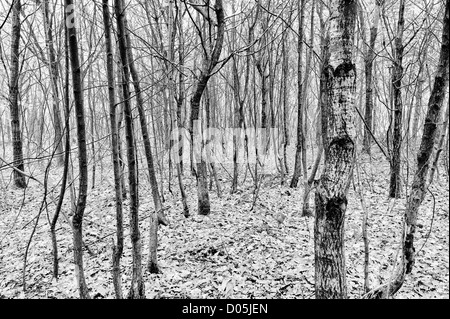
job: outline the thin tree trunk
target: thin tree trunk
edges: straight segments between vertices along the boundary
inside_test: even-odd
[[[211,93],[209,88],[207,88],[206,91],[206,100],[204,106],[205,106],[206,126],[208,136],[206,136],[206,140],[209,141],[210,139],[210,135],[209,137],[210,132],[211,122],[211,105],[214,110],[216,105],[211,103]],[[210,154],[209,150],[206,150],[207,158],[207,162],[209,163],[210,173],[211,171],[210,178],[215,181],[214,182],[216,186],[217,192],[219,199],[221,196],[221,189],[216,170],[214,163],[214,162],[211,161]]]
[[[397,30],[397,34],[395,40],[395,56],[392,83],[394,103],[394,120],[393,137],[391,161],[391,171],[389,196],[393,198],[399,198],[401,191],[400,173],[401,167],[401,155],[402,133],[402,114],[403,110],[401,90],[403,74],[403,68],[402,64],[404,47],[402,43],[403,36],[405,0],[400,0],[399,14]]]
[[[421,116],[421,112],[423,109],[422,101],[423,101],[422,97],[424,92],[423,87],[424,82],[423,75],[423,71],[421,67],[419,70],[417,87],[415,99],[414,111],[412,131],[411,133],[412,135],[412,149],[416,151],[417,149],[417,141],[419,134],[419,120]]]
[[[16,169],[13,171],[14,177],[14,183],[17,188],[26,188],[25,176],[21,172],[25,171],[24,170],[21,129],[20,120],[20,114],[18,101],[19,95],[19,52],[21,25],[20,18],[21,4],[20,0],[14,2],[12,9],[12,31],[11,36],[12,40],[11,47],[11,60],[10,75],[9,98],[11,121],[11,127],[13,144],[13,164]]]
[[[75,26],[75,20],[73,19],[74,9],[73,0],[65,0],[66,23],[69,42],[69,47],[72,73],[73,91],[77,124],[78,154],[79,168],[79,194],[75,212],[72,220],[73,228],[74,258],[75,272],[81,299],[90,299],[85,279],[83,263],[82,238],[82,225],[84,212],[86,205],[88,182],[86,132],[86,128],[84,110],[81,70],[78,51],[78,47],[77,32]]]
[[[112,266],[112,271],[114,288],[117,299],[123,299],[120,263],[123,251],[123,213],[122,198],[120,161],[119,156],[119,138],[116,115],[116,99],[114,75],[114,59],[112,51],[111,30],[111,25],[110,14],[108,4],[108,0],[103,0],[103,19],[105,31],[105,36],[106,64],[108,81],[109,113],[111,129],[111,142],[112,158],[115,189],[116,213],[116,243],[113,247]]]
[[[151,188],[153,197],[154,209],[153,215],[150,219],[151,224],[150,227],[150,243],[149,247],[150,251],[148,268],[151,273],[158,273],[159,271],[157,260],[157,236],[158,222],[163,225],[167,226],[168,222],[162,210],[161,198],[158,188],[158,183],[156,178],[150,141],[148,130],[148,126],[144,108],[144,103],[140,86],[140,80],[135,65],[131,45],[131,41],[129,35],[127,22],[125,12],[122,12],[123,16],[127,49],[127,55],[129,67],[133,82],[134,89],[136,96],[137,106],[139,115],[140,123],[148,169]],[[124,9],[124,5],[122,2],[122,6]]]
[[[374,18],[373,23],[370,29],[370,40],[365,59],[365,72],[366,88],[365,113],[364,118],[366,125],[365,125],[363,145],[363,151],[369,154],[371,153],[371,131],[373,131],[372,125],[373,119],[373,67],[375,56],[375,43],[378,33],[378,27],[381,7],[383,6],[385,0],[376,0],[376,8],[374,14]]]
[[[312,213],[309,207],[309,194],[311,185],[309,182],[309,180],[313,180],[317,171],[318,167],[321,157],[322,149],[323,148],[319,147],[319,153],[316,159],[313,172],[311,173],[311,177],[312,178],[308,179],[307,160],[307,156],[306,143],[305,139],[307,135],[307,119],[305,119],[303,126],[303,144],[301,158],[303,170],[303,185],[304,187],[302,216],[311,216]],[[314,38],[314,10],[311,10],[310,38],[309,50],[306,65],[305,76],[303,89],[302,96],[303,101],[302,103],[305,116],[308,112],[307,97],[307,91],[311,66],[311,61],[313,52]],[[315,0],[313,0],[312,4],[312,8],[314,8]]]
[[[49,4],[49,0],[43,0],[43,18],[45,30],[46,45],[48,53],[48,61],[50,73],[53,104],[53,112],[55,135],[55,144],[57,151],[57,161],[58,165],[64,165],[65,159],[64,161],[63,138],[61,124],[61,117],[59,107],[58,74],[58,62],[56,59],[56,55],[54,47],[54,43],[52,29],[52,21],[49,16],[50,15]]]
[[[244,109],[249,83],[250,70],[251,48],[250,44],[253,43],[254,31],[261,6],[257,5],[257,10],[256,15],[249,27],[248,34],[248,41],[249,47],[247,48],[246,67],[243,91],[241,95],[241,82],[238,69],[238,58],[233,55],[233,62],[232,66],[233,70],[233,88],[235,104],[235,111],[234,126],[239,128],[239,132],[244,132],[244,142],[245,152],[248,160],[248,139],[245,121],[245,116]],[[233,145],[234,149],[233,154],[233,177],[231,189],[231,195],[237,191],[238,179],[238,162],[239,156],[238,152],[239,146],[239,140],[236,140],[233,136]],[[236,42],[236,30],[232,35],[234,45]],[[235,23],[235,17],[233,17],[233,23]]]
[[[289,66],[289,55],[287,43],[287,36],[284,36],[282,42],[283,51],[282,72],[282,92],[281,90],[282,98],[283,112],[282,123],[283,134],[282,155],[282,161],[280,164],[282,167],[283,176],[285,174],[289,174],[289,168],[287,162],[287,147],[289,143],[289,115],[288,88]],[[291,22],[291,15],[289,15],[289,22]],[[283,185],[284,183],[284,176],[283,178]]]
[[[295,163],[293,175],[290,185],[291,189],[297,187],[298,181],[301,174],[302,162],[302,151],[305,146],[304,127],[304,121],[303,117],[304,113],[303,98],[302,100],[303,86],[302,72],[303,62],[302,54],[303,48],[303,32],[304,16],[305,0],[300,0],[298,3],[299,18],[298,37],[297,49],[298,55],[298,60],[297,73],[298,71],[297,84],[298,89],[297,96],[298,109],[297,118],[297,141],[296,148]]]
[[[174,153],[174,158],[177,174],[178,181],[183,208],[183,214],[186,218],[190,216],[189,207],[187,203],[187,198],[183,181],[183,144],[184,138],[182,134],[184,130],[184,125],[182,119],[182,110],[185,99],[184,76],[183,72],[179,72],[178,77],[178,94],[176,97],[176,80],[174,79],[175,71],[172,65],[170,67],[171,77],[173,80],[172,86],[169,91],[170,109],[175,112],[173,119],[176,127],[178,131],[177,134],[178,143]],[[177,31],[177,24],[179,31],[179,43],[178,62],[180,69],[184,64],[184,47],[182,21],[176,21],[179,14],[179,7],[175,1],[175,8],[176,16],[174,19],[172,12],[172,2],[170,2],[170,19],[169,24],[173,25],[172,30],[173,34],[171,38],[172,40],[169,56],[170,56],[173,62],[175,62],[175,52],[174,48]],[[173,101],[176,101],[176,110],[173,110]]]
[[[225,28],[225,23],[224,10],[222,4],[222,0],[216,0],[215,7],[215,11],[217,18],[217,33],[215,46],[210,57],[205,57],[204,66],[195,87],[193,95],[190,102],[191,104],[191,113],[190,124],[191,150],[194,146],[194,122],[198,128],[200,128],[199,119],[200,101],[209,79],[214,68],[217,64],[222,50]],[[202,157],[203,141],[201,140],[199,149],[196,153],[196,159],[197,167],[196,176],[198,192],[198,213],[201,215],[209,215],[210,211],[210,203],[206,177],[207,173],[206,163]]]
[[[69,73],[69,62],[70,64],[69,56],[68,39],[67,32],[65,32],[65,63],[66,67],[65,78],[64,101],[65,113],[65,144],[64,163],[64,167],[59,198],[55,212],[51,222],[50,228],[52,244],[53,258],[53,274],[54,278],[58,278],[59,274],[59,270],[58,251],[56,235],[56,224],[58,220],[62,207],[66,190],[67,181],[69,176],[70,148],[70,116]]]
[[[430,176],[428,181],[428,185],[429,185],[433,182],[434,176],[435,173],[438,168],[438,163],[441,152],[442,154],[445,137],[447,136],[449,127],[449,104],[447,100],[447,106],[446,111],[444,115],[443,123],[441,127],[441,134],[439,138],[439,141],[437,145],[437,149],[435,153],[433,163],[431,167]]]
[[[121,180],[122,198],[123,200],[127,199],[127,192],[125,180],[125,161],[122,155],[122,146],[121,129],[123,121],[124,115],[124,106],[123,102],[124,102],[123,92],[122,87],[123,89],[123,83],[122,68],[120,62],[120,55],[118,46],[116,47],[117,63],[117,79],[119,104],[118,119],[117,123],[118,135],[118,140],[119,160],[121,177],[120,180]]]
[[[401,265],[399,265],[397,274],[392,282],[377,288],[365,295],[366,298],[386,298],[393,295],[402,287],[406,275],[412,272],[415,261],[415,257],[414,238],[419,208],[425,197],[427,190],[427,177],[430,166],[430,162],[438,130],[438,122],[441,116],[442,107],[445,96],[445,90],[448,83],[449,75],[449,57],[448,53],[450,49],[449,37],[450,35],[450,0],[446,0],[442,36],[442,41],[439,61],[432,91],[429,99],[428,106],[421,143],[417,156],[417,166],[410,194],[407,201],[402,228],[404,228]]]
[[[122,88],[124,97],[125,127],[127,147],[128,176],[130,199],[130,231],[132,246],[132,255],[133,259],[131,287],[128,296],[129,299],[141,299],[145,298],[145,290],[142,272],[142,248],[141,237],[139,228],[138,205],[138,195],[136,162],[133,127],[133,117],[130,102],[130,93],[129,86],[130,76],[128,66],[127,47],[124,20],[124,9],[122,6],[122,0],[115,0],[115,10],[117,22],[117,35],[122,67]]]
[[[230,103],[230,105],[234,105],[234,113],[233,111],[234,120],[233,126],[235,129],[239,127],[241,120],[241,103],[240,92],[240,83],[238,71],[237,61],[236,57],[233,57],[233,85],[234,99],[234,103]],[[237,192],[238,178],[239,162],[238,164],[239,150],[239,142],[237,134],[233,134],[233,175],[231,189],[230,193],[233,194]],[[231,36],[233,37],[232,42],[235,43],[235,33]]]

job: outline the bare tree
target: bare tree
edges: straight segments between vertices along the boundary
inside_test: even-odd
[[[355,129],[353,111],[355,104],[356,78],[356,70],[352,58],[354,33],[356,17],[356,0],[332,0],[331,5],[330,30],[330,52],[328,64],[324,68],[329,104],[326,110],[321,110],[327,115],[322,123],[325,154],[324,168],[315,197],[316,213],[314,233],[315,261],[315,290],[316,298],[347,298],[346,273],[344,251],[344,223],[347,204],[347,195],[353,171],[355,152]]]
[[[128,178],[130,198],[130,220],[133,262],[132,280],[128,298],[133,299],[141,299],[145,298],[145,290],[142,272],[142,248],[141,237],[139,229],[138,204],[138,197],[137,174],[133,125],[133,117],[130,102],[130,87],[129,89],[130,75],[127,51],[127,45],[125,29],[123,0],[115,0],[115,11],[117,22],[117,33],[122,70],[122,88],[124,100],[125,126],[127,151],[128,171]]]
[[[22,139],[20,121],[20,112],[18,100],[19,94],[19,50],[21,27],[20,16],[21,8],[21,4],[20,0],[14,1],[12,8],[12,31],[11,38],[12,36],[11,51],[10,81],[9,90],[9,101],[11,120],[11,127],[13,144],[14,178],[14,184],[20,188],[26,188],[25,176],[23,174],[24,169],[22,145]]]
[[[424,130],[419,150],[417,154],[417,165],[412,186],[407,202],[403,220],[402,255],[399,267],[394,279],[390,282],[374,289],[364,296],[368,298],[387,298],[395,294],[402,286],[405,280],[406,275],[412,272],[415,261],[415,253],[414,240],[419,208],[425,197],[427,190],[427,178],[430,167],[431,161],[430,161],[436,141],[436,135],[438,132],[438,123],[441,117],[442,107],[445,96],[445,92],[449,79],[449,56],[450,44],[449,40],[450,32],[450,0],[446,0],[443,23],[442,40],[438,65],[431,94],[429,99],[427,112],[424,125]]]
[[[190,130],[191,144],[192,149],[194,146],[194,123],[199,120],[200,101],[209,79],[212,75],[214,69],[218,63],[222,49],[225,30],[225,18],[222,0],[216,0],[214,8],[217,20],[217,31],[215,44],[211,52],[206,46],[203,49],[205,55],[203,59],[199,77],[196,82],[194,92],[190,102],[191,106]],[[198,213],[202,215],[209,215],[210,211],[210,204],[206,178],[207,170],[207,165],[202,156],[203,142],[201,142],[200,149],[195,159],[197,163],[196,171],[196,175],[198,191]],[[197,125],[199,129],[201,127]]]
[[[53,112],[55,135],[55,146],[57,150],[57,155],[56,155],[59,165],[64,165],[63,149],[61,116],[60,113],[60,96],[58,87],[58,63],[54,43],[53,30],[53,21],[51,17],[49,6],[49,0],[43,0],[42,2],[43,18],[45,31],[46,45],[48,58],[47,62],[49,67],[51,84]]]
[[[395,55],[393,65],[393,71],[392,84],[394,104],[394,120],[391,162],[391,173],[389,195],[391,197],[396,198],[400,197],[401,186],[400,181],[401,155],[402,133],[402,120],[403,108],[401,90],[402,90],[403,64],[402,66],[404,48],[403,44],[404,20],[405,0],[400,0],[398,17],[397,32],[395,39]]]
[[[118,299],[122,299],[123,295],[121,281],[120,261],[123,251],[123,213],[122,200],[121,177],[119,158],[119,138],[116,115],[116,98],[114,75],[114,59],[112,50],[110,14],[108,4],[108,0],[103,0],[103,17],[105,32],[106,68],[107,66],[108,86],[110,113],[111,137],[111,144],[113,168],[115,189],[116,215],[116,244],[113,248],[113,281],[116,297]]]
[[[384,4],[384,0],[376,0],[376,8],[373,17],[373,22],[370,28],[370,38],[369,43],[366,48],[365,59],[365,79],[366,83],[365,110],[364,120],[366,125],[365,126],[363,148],[364,151],[370,154],[371,148],[373,113],[373,66],[375,58],[375,44],[378,34],[378,27],[381,9]]]
[[[157,263],[157,237],[158,221],[163,225],[169,225],[162,209],[161,199],[155,172],[148,128],[141,88],[139,76],[134,61],[126,16],[125,9],[122,14],[123,14],[127,52],[128,65],[131,75],[135,92],[140,122],[142,136],[144,144],[145,153],[147,164],[154,205],[154,211],[150,219],[150,243],[149,247],[150,251],[150,257],[148,266],[150,273],[158,273],[159,271]],[[125,8],[124,3],[122,3],[122,8]]]
[[[305,146],[304,114],[304,104],[303,106],[304,99],[302,98],[303,90],[303,83],[302,74],[303,60],[302,56],[303,46],[303,38],[304,34],[303,30],[304,20],[304,14],[305,0],[300,0],[298,3],[299,18],[298,37],[297,47],[298,57],[298,71],[297,84],[298,88],[297,97],[298,108],[297,119],[297,141],[296,148],[295,163],[293,175],[290,185],[291,188],[297,187],[298,181],[302,173],[302,153]],[[303,174],[306,174],[306,167],[303,167]]]
[[[90,298],[84,275],[82,241],[82,225],[84,213],[86,205],[88,182],[86,132],[86,128],[84,110],[82,81],[81,74],[81,69],[78,51],[77,31],[75,25],[73,0],[65,0],[65,6],[66,22],[69,41],[70,62],[71,62],[73,94],[74,98],[77,123],[78,156],[79,170],[80,174],[79,181],[79,190],[78,199],[75,212],[72,220],[73,228],[74,258],[75,270],[81,300]]]

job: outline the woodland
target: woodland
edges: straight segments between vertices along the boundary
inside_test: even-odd
[[[0,13],[0,299],[252,299],[449,299],[449,0],[1,0]]]

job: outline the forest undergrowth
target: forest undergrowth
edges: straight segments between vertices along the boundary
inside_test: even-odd
[[[144,272],[146,298],[314,298],[314,217],[301,217],[302,187],[292,189],[281,185],[279,174],[265,175],[254,206],[254,184],[250,175],[240,171],[239,193],[229,195],[230,178],[223,168],[218,170],[224,194],[219,198],[214,186],[211,191],[211,215],[206,217],[196,214],[197,200],[196,183],[186,167],[184,177],[191,217],[185,218],[182,213],[182,205],[175,177],[169,193],[165,182],[164,205],[170,225],[159,229],[158,259],[161,270],[160,275]],[[60,269],[60,278],[56,281],[52,276],[52,252],[49,222],[54,212],[62,168],[53,167],[50,171],[48,182],[49,196],[43,206],[43,185],[31,179],[26,191],[13,188],[9,169],[1,171],[0,198],[0,298],[79,298],[74,275],[72,233],[68,223],[71,197],[67,194],[57,229]],[[368,234],[370,242],[370,284],[373,288],[386,281],[394,274],[394,260],[400,253],[401,222],[406,200],[405,194],[398,200],[388,199],[389,175],[389,164],[378,151],[374,151],[372,157],[361,155],[358,159],[358,171],[350,188],[348,208],[346,218],[345,247],[349,298],[359,298],[364,292],[364,246],[362,233],[363,209],[361,203],[361,193],[368,213]],[[419,211],[416,247],[417,255],[415,268],[395,298],[449,298],[449,184],[445,169],[441,168],[442,173],[437,175]],[[114,298],[111,270],[112,245],[115,238],[115,214],[114,189],[110,165],[104,164],[103,173],[98,176],[94,190],[90,188],[83,227],[83,236],[86,246],[84,257],[87,284],[95,298]],[[140,222],[144,261],[148,254],[149,218],[153,205],[150,186],[143,171],[140,180]],[[128,200],[124,202],[125,246],[122,262],[122,280],[125,292],[129,289],[132,261],[128,222]],[[35,163],[28,169],[38,181],[43,181],[44,164]],[[280,224],[275,217],[281,211],[287,218]],[[23,257],[29,244],[25,272]],[[403,181],[411,185],[412,169],[408,180]]]

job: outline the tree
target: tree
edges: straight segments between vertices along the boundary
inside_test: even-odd
[[[105,30],[105,38],[106,62],[108,82],[109,104],[110,108],[111,142],[112,157],[115,189],[116,213],[116,244],[113,248],[113,282],[117,300],[123,298],[121,282],[120,262],[123,251],[123,214],[122,199],[120,159],[119,156],[119,138],[116,115],[116,98],[114,75],[114,59],[112,50],[110,14],[108,4],[108,0],[103,0],[103,19]]]
[[[376,0],[376,7],[373,18],[373,22],[370,28],[370,39],[366,49],[365,60],[365,79],[366,83],[365,110],[364,120],[366,125],[365,126],[364,135],[363,150],[369,154],[371,150],[371,136],[372,132],[373,112],[373,66],[375,58],[375,45],[376,39],[378,35],[378,26],[380,15],[380,11],[384,3],[384,0]]]
[[[127,51],[127,43],[125,30],[123,0],[115,0],[115,10],[117,22],[117,35],[119,46],[122,70],[122,88],[124,100],[125,126],[127,155],[128,167],[128,178],[130,198],[130,220],[132,248],[133,264],[131,287],[128,296],[131,299],[141,299],[145,298],[145,290],[142,272],[142,245],[139,227],[137,174],[135,148],[133,125],[133,117],[130,102],[130,87],[129,89],[130,75]]]
[[[46,46],[48,54],[48,58],[47,62],[49,67],[51,81],[51,85],[53,105],[53,112],[55,135],[55,146],[57,150],[57,157],[59,166],[64,164],[63,151],[63,147],[60,109],[59,101],[58,78],[58,63],[54,45],[54,39],[52,30],[53,22],[50,16],[49,4],[49,0],[43,0],[42,6],[43,14],[44,27],[47,32],[44,32],[46,40]]]
[[[11,120],[11,127],[13,143],[14,181],[15,186],[22,188],[26,188],[25,176],[23,174],[24,169],[22,145],[22,138],[20,124],[20,113],[18,100],[19,94],[19,50],[21,27],[20,16],[21,8],[21,4],[20,0],[14,1],[12,8],[12,31],[11,58],[9,94],[9,101]]]
[[[56,235],[56,225],[61,212],[69,174],[70,150],[71,145],[70,136],[70,94],[69,90],[70,80],[70,65],[68,42],[68,36],[67,27],[65,23],[64,27],[65,35],[64,40],[65,62],[64,94],[65,124],[65,142],[64,163],[63,174],[61,184],[60,194],[56,209],[50,225],[50,230],[52,243],[53,257],[53,277],[58,278],[59,274],[59,270],[58,249]]]
[[[397,33],[395,39],[395,53],[393,65],[392,85],[394,104],[394,120],[391,162],[391,172],[389,196],[393,198],[399,198],[401,189],[400,178],[401,150],[402,138],[402,120],[403,108],[401,90],[402,90],[403,68],[402,62],[403,58],[404,47],[402,42],[404,29],[404,20],[405,0],[400,0],[397,29]]]
[[[245,109],[244,107],[249,95],[249,86],[252,51],[252,47],[254,36],[254,31],[258,18],[261,6],[257,4],[256,9],[255,17],[251,16],[249,20],[246,55],[245,64],[244,83],[242,91],[241,88],[241,78],[239,70],[239,56],[233,55],[231,64],[232,68],[232,74],[233,82],[232,86],[235,106],[233,111],[234,115],[233,122],[234,127],[244,131],[245,152],[248,158],[248,136],[246,132]],[[234,133],[233,138],[233,175],[231,189],[231,194],[236,193],[238,186],[238,173],[239,167],[238,163],[239,153],[239,145],[240,139]],[[231,35],[230,50],[236,50],[237,42],[237,33],[236,18],[233,16],[234,31]]]
[[[355,129],[353,111],[355,106],[356,74],[355,65],[352,61],[353,43],[356,15],[356,0],[333,0],[331,3],[329,60],[323,71],[326,81],[329,104],[326,110],[321,110],[326,114],[325,119],[322,123],[325,154],[324,168],[315,197],[316,215],[314,232],[315,262],[315,292],[316,298],[347,298],[346,273],[344,251],[344,228],[345,214],[347,206],[347,195],[353,171],[355,151]]]
[[[73,94],[75,106],[78,148],[79,180],[79,190],[78,199],[75,212],[72,220],[73,228],[74,260],[75,268],[75,272],[81,300],[90,298],[84,275],[82,241],[82,225],[84,213],[86,205],[88,182],[86,132],[83,97],[82,81],[81,74],[81,69],[78,51],[78,45],[77,34],[74,16],[74,7],[73,0],[65,0],[65,5],[66,23],[69,41],[70,62],[71,62]]]
[[[164,215],[162,208],[161,200],[155,173],[147,122],[139,77],[134,61],[125,10],[124,4],[122,2],[124,27],[126,43],[128,65],[131,75],[136,96],[137,105],[139,116],[142,136],[144,144],[145,153],[149,175],[149,177],[154,205],[154,211],[150,219],[150,243],[149,247],[150,251],[150,257],[148,266],[150,273],[158,273],[159,269],[157,263],[157,237],[158,221],[163,225],[168,225],[168,222]]]
[[[200,126],[198,122],[199,118],[200,103],[203,93],[212,74],[214,69],[218,63],[222,49],[225,30],[225,18],[222,0],[216,0],[214,9],[217,20],[217,33],[214,47],[210,53],[208,48],[202,47],[205,55],[202,62],[202,67],[198,78],[195,85],[194,93],[190,101],[191,107],[190,127],[191,149],[194,149],[194,124],[197,120],[197,127],[200,132]],[[195,159],[197,164],[196,171],[196,176],[198,192],[198,213],[202,215],[209,215],[210,211],[210,204],[206,178],[207,170],[207,166],[205,160],[202,156],[203,150],[203,141],[200,142],[199,152],[196,152],[196,157]]]
[[[445,96],[445,92],[449,79],[449,57],[450,43],[449,39],[450,35],[450,0],[446,0],[443,23],[442,41],[439,58],[439,62],[436,73],[433,86],[428,104],[428,108],[424,124],[424,129],[419,150],[417,154],[417,165],[410,193],[407,202],[402,226],[404,230],[403,236],[402,255],[399,267],[394,279],[390,282],[379,287],[368,293],[365,297],[372,298],[387,298],[393,295],[402,287],[406,275],[412,272],[415,261],[415,253],[414,240],[419,208],[425,197],[427,190],[427,178],[430,167],[431,161],[430,161],[436,141],[436,136],[438,132],[438,123],[440,119],[442,111],[442,107]]]
[[[298,72],[297,83],[298,87],[297,98],[298,107],[297,120],[297,141],[296,148],[295,163],[293,175],[290,185],[291,188],[297,187],[298,182],[299,178],[302,173],[302,152],[305,147],[304,113],[304,104],[303,106],[304,99],[302,98],[303,90],[302,68],[303,66],[302,58],[303,42],[303,34],[304,14],[305,0],[302,0],[298,2],[299,4],[299,16],[298,39],[297,47],[298,57]],[[303,167],[303,174],[306,174],[306,167]]]

